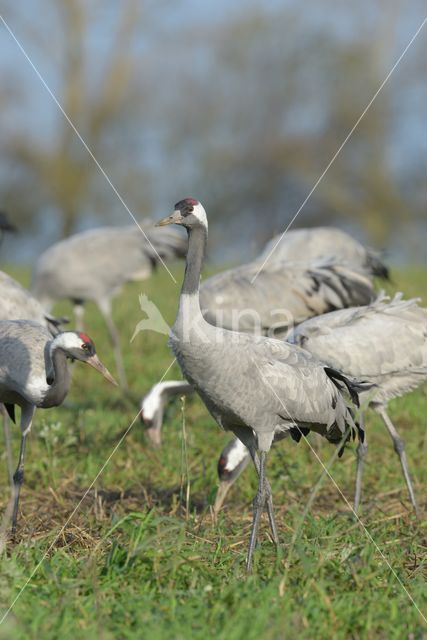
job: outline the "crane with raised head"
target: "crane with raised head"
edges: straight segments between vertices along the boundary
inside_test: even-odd
[[[224,329],[208,323],[201,312],[199,293],[200,279],[208,233],[207,215],[200,202],[190,197],[176,203],[173,213],[159,222],[160,226],[172,224],[182,225],[188,232],[188,244],[185,274],[180,297],[178,313],[170,335],[169,343],[185,378],[191,383],[216,421],[224,430],[233,432],[249,450],[259,477],[258,491],[255,497],[253,520],[246,565],[250,572],[262,510],[267,508],[273,540],[278,543],[277,529],[275,523],[271,489],[266,477],[266,457],[275,436],[290,433],[292,429],[309,428],[319,433],[332,443],[341,444],[354,431],[363,439],[363,433],[354,422],[352,411],[340,389],[344,383],[356,401],[359,385],[321,362],[301,347],[272,338]]]
[[[304,230],[289,231],[282,240],[289,249],[289,261],[285,250],[274,252],[260,271],[261,260],[268,246],[255,261],[217,274],[202,282],[200,289],[200,306],[205,319],[211,324],[228,329],[284,337],[291,328],[309,318],[332,310],[370,303],[376,296],[372,280],[373,275],[388,274],[387,267],[379,261],[374,260],[375,252],[365,247],[340,230],[332,228],[316,228]],[[141,415],[147,426],[147,436],[155,446],[161,445],[161,431],[164,408],[173,396],[182,393],[183,383],[186,396],[192,391],[181,381],[171,381],[158,384],[146,393],[141,403],[142,411]],[[308,250],[296,252],[292,249],[300,245],[301,237],[308,240]],[[337,244],[337,253],[333,253],[335,240]],[[348,258],[344,260],[346,246],[348,250]],[[287,241],[288,235],[296,240]],[[309,261],[318,260],[317,264]]]

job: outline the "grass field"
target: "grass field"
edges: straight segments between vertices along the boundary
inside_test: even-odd
[[[217,484],[216,469],[218,453],[229,437],[221,432],[197,398],[173,402],[166,417],[162,450],[149,448],[138,419],[86,496],[86,491],[137,414],[140,396],[162,376],[172,360],[165,336],[144,332],[128,343],[136,324],[142,318],[137,295],[144,290],[171,322],[174,318],[179,289],[162,270],[147,283],[129,285],[115,303],[115,317],[121,330],[132,399],[125,398],[94,371],[76,362],[67,407],[37,412],[28,445],[25,482],[22,493],[19,532],[1,561],[0,592],[0,617],[19,596],[0,628],[0,638],[27,639],[87,638],[208,639],[351,638],[418,639],[427,637],[426,626],[404,589],[409,592],[420,609],[427,615],[425,578],[426,566],[426,500],[427,386],[391,404],[391,415],[403,435],[422,515],[418,522],[412,514],[398,460],[382,423],[372,413],[367,416],[369,444],[360,517],[376,544],[353,518],[332,482],[326,476],[310,512],[302,523],[302,512],[322,469],[305,442],[286,441],[276,446],[269,457],[268,471],[274,494],[282,549],[279,555],[269,540],[267,522],[263,520],[253,576],[245,577],[244,563],[251,521],[251,502],[257,482],[250,468],[233,488],[217,525],[213,525],[210,510]],[[90,304],[85,325],[103,362],[115,372],[104,323]],[[420,268],[394,273],[392,290],[401,289],[408,295],[422,295],[427,302],[427,273]],[[346,497],[352,499],[356,451],[351,445],[330,472]],[[3,510],[9,495],[6,471],[0,475]],[[326,464],[334,450],[325,442],[317,451]],[[14,456],[19,452],[19,434],[14,427]],[[69,305],[58,305],[57,312],[71,314]],[[166,377],[181,377],[175,364]],[[24,284],[29,274],[18,273]],[[182,272],[175,269],[179,285]],[[188,458],[184,454],[184,432]]]

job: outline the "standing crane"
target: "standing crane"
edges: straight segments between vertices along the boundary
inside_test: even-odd
[[[39,323],[27,320],[0,321],[0,402],[4,404],[12,420],[15,421],[15,404],[21,408],[20,428],[21,432],[21,443],[18,464],[13,477],[13,501],[12,532],[16,529],[20,491],[24,477],[24,461],[26,442],[36,408],[48,408],[61,405],[67,395],[70,384],[70,374],[67,362],[67,358],[84,362],[97,370],[112,384],[117,384],[107,369],[98,358],[93,341],[85,333],[71,332],[63,332],[53,338],[49,331]]]
[[[209,324],[201,312],[199,294],[200,279],[208,233],[208,224],[205,210],[198,200],[188,198],[177,203],[172,214],[159,222],[160,226],[174,224],[185,226],[188,236],[188,246],[185,274],[181,292],[178,314],[170,335],[169,344],[186,379],[193,385],[213,417],[223,429],[232,431],[249,450],[259,477],[258,489],[254,502],[254,513],[246,566],[250,572],[261,512],[266,506],[274,543],[279,542],[275,523],[271,489],[266,476],[266,456],[276,435],[289,433],[292,429],[309,427],[333,443],[340,444],[353,430],[363,440],[363,433],[354,422],[351,409],[339,390],[344,383],[356,400],[358,386],[338,372],[326,366],[302,348],[276,339],[223,329]]]
[[[381,294],[374,303],[363,307],[336,311],[308,320],[297,327],[289,337],[289,341],[304,348],[329,366],[339,369],[348,376],[362,378],[372,383],[372,389],[359,394],[362,410],[371,408],[381,417],[392,440],[395,451],[399,458],[411,502],[416,513],[419,511],[409,471],[404,444],[388,413],[387,407],[390,400],[402,396],[421,385],[427,378],[427,309],[419,307],[416,299],[402,300],[402,294],[397,294],[391,302]],[[218,472],[220,483],[214,506],[215,514],[219,511],[230,488],[249,462],[251,456],[236,437],[221,453],[218,464]],[[354,509],[357,513],[360,503],[363,468],[368,445],[366,435],[364,441],[359,443],[357,450],[357,464]]]
[[[366,248],[340,229],[330,228],[315,228],[289,231],[280,245],[258,274],[260,266],[270,252],[269,245],[275,246],[272,239],[255,261],[217,274],[202,282],[200,289],[200,305],[205,319],[211,324],[228,329],[284,337],[294,324],[298,324],[309,318],[332,310],[366,304],[376,298],[372,280],[373,275],[388,276],[388,270],[373,250]],[[173,396],[181,394],[187,395],[193,392],[191,386],[181,381],[171,381],[158,384],[146,393],[141,402],[141,416],[147,427],[147,436],[155,446],[161,445],[161,431],[164,407]],[[307,250],[302,251],[301,240],[307,240]],[[316,265],[310,260],[318,260]]]
[[[38,259],[33,274],[32,292],[48,311],[56,299],[69,299],[73,302],[77,330],[83,330],[83,304],[89,300],[94,301],[105,320],[112,344],[121,386],[126,390],[127,384],[118,332],[112,317],[112,299],[126,282],[147,279],[159,261],[168,260],[185,255],[186,240],[178,233],[153,228],[152,224],[148,222],[142,225],[143,232],[135,224],[117,228],[109,227],[94,229],[76,234],[51,246]]]

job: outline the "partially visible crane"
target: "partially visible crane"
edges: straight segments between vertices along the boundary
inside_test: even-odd
[[[146,427],[146,433],[154,447],[159,447],[161,444],[161,432],[163,421],[164,408],[170,398],[177,396],[185,396],[194,393],[193,387],[187,382],[183,380],[181,381],[163,381],[153,386],[142,399],[141,406],[140,416]]]
[[[403,300],[400,292],[390,301],[381,294],[374,303],[363,307],[336,311],[308,320],[297,327],[289,337],[289,341],[304,348],[329,366],[339,369],[346,375],[362,378],[374,384],[370,390],[359,394],[362,410],[371,408],[380,415],[392,440],[395,451],[399,458],[412,505],[417,515],[419,511],[410,475],[404,444],[388,413],[387,407],[390,400],[404,395],[417,387],[427,379],[427,309],[419,306],[417,299]],[[230,488],[250,460],[250,455],[237,438],[222,451],[218,464],[219,486],[213,511],[219,511]],[[365,440],[359,443],[357,450],[357,465],[354,507],[355,511],[359,509],[364,462],[368,446],[365,433]]]
[[[17,320],[22,319],[35,321],[47,327],[53,335],[59,332],[61,325],[68,323],[68,319],[64,318],[57,318],[51,315],[35,297],[17,281],[4,271],[0,271],[0,320]]]
[[[37,322],[46,327],[54,337],[59,332],[63,324],[67,322],[67,318],[56,318],[47,313],[39,301],[35,298],[18,282],[4,271],[0,271],[0,321],[5,320],[32,320]],[[0,411],[3,416],[3,422],[7,464],[9,479],[12,485],[13,481],[13,469],[9,423],[9,416],[3,405],[0,405]]]
[[[135,224],[122,227],[109,227],[94,229],[76,234],[51,246],[38,259],[33,272],[32,292],[48,311],[56,299],[70,299],[74,305],[77,330],[83,330],[83,304],[89,300],[94,301],[104,318],[111,339],[121,386],[126,389],[127,383],[118,333],[112,317],[112,299],[126,282],[148,279],[157,263],[185,256],[186,239],[174,230],[155,229],[151,222],[144,222],[141,226],[143,232]]]
[[[389,270],[383,260],[380,252],[365,246],[343,230],[333,227],[314,227],[312,228],[293,229],[274,237],[267,243],[256,262],[260,265],[283,259],[290,261],[310,263],[330,258],[333,262],[342,264],[366,271],[374,276],[385,279],[389,279]]]

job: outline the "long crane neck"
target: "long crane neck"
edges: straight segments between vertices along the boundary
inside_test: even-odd
[[[203,264],[207,239],[207,228],[200,226],[188,229],[188,247],[184,279],[181,292],[178,315],[175,325],[175,329],[188,327],[196,318],[200,322],[204,322],[200,307],[199,295],[200,277]]]
[[[59,406],[63,402],[68,392],[70,384],[70,374],[65,353],[61,345],[61,334],[51,342],[49,352],[52,368],[48,373],[48,377],[52,379],[49,390],[44,399],[43,407]]]
[[[204,260],[207,240],[207,229],[203,226],[197,226],[188,230],[188,248],[186,261],[185,274],[181,293],[182,295],[199,296],[200,278]]]

